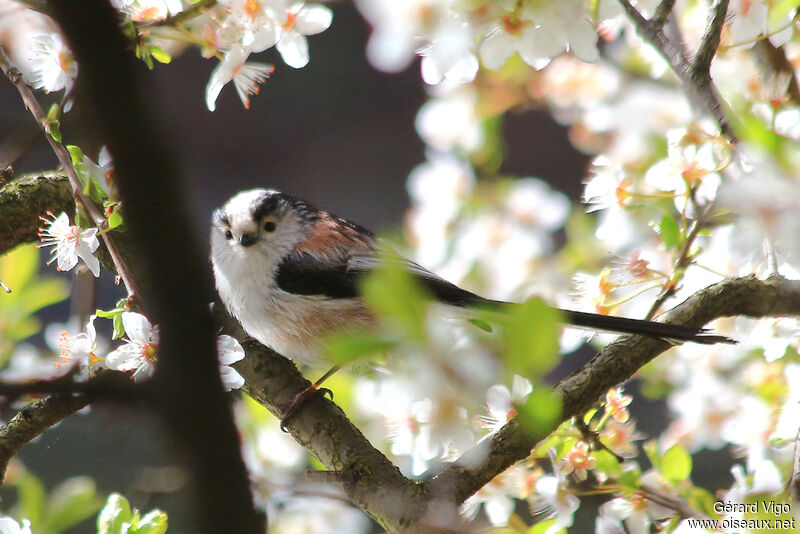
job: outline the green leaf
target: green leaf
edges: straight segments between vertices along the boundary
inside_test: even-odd
[[[130,523],[133,518],[130,506],[126,498],[118,493],[112,493],[108,498],[97,519],[97,534],[121,534],[125,523]]]
[[[524,405],[520,406],[518,410],[521,424],[528,434],[538,440],[545,437],[557,428],[561,418],[562,406],[562,399],[554,390],[539,386],[534,388],[532,392],[527,398]]]
[[[395,345],[373,331],[359,331],[357,332],[346,332],[336,333],[327,337],[324,343],[327,359],[332,363],[340,366],[354,361],[368,358],[377,354],[381,356]]]
[[[73,164],[78,164],[82,162],[84,156],[80,148],[74,145],[67,145],[66,147],[70,154]]]
[[[665,215],[660,222],[654,225],[654,229],[661,238],[664,245],[667,250],[676,250],[680,248],[682,241],[680,227],[673,217],[669,215]]]
[[[487,333],[492,333],[493,329],[491,325],[486,321],[481,319],[473,318],[472,319],[468,319],[468,323],[469,322],[478,328]]]
[[[96,488],[92,478],[80,476],[68,479],[57,486],[51,493],[43,529],[55,532],[60,532],[69,528],[94,515],[103,505],[103,501],[96,493]]]
[[[31,522],[35,531],[42,520],[45,511],[46,493],[45,487],[39,479],[31,473],[26,471],[15,483],[18,494],[18,516],[28,518]]]
[[[17,247],[5,255],[0,257],[0,278],[11,288],[13,292],[17,292],[33,280],[38,271],[38,266],[40,255],[38,250],[32,245],[22,245]]]
[[[640,479],[641,477],[641,472],[637,469],[631,469],[624,472],[619,476],[618,481],[625,494],[630,494],[633,492],[638,491],[641,485]]]
[[[674,445],[667,450],[662,458],[661,473],[666,479],[673,483],[681,482],[689,478],[692,468],[692,459],[690,455],[684,448],[679,445]]]
[[[557,531],[551,532],[550,529],[555,525],[556,518],[553,518],[538,522],[533,525],[527,530],[527,534],[559,534],[567,531],[565,529],[561,529]]]
[[[383,255],[381,266],[363,279],[361,283],[364,298],[370,307],[380,316],[386,319],[389,324],[400,331],[401,335],[408,338],[422,343],[426,338],[425,318],[429,299],[423,288],[408,272],[404,267],[402,261],[395,256]]]
[[[68,283],[59,278],[47,278],[37,281],[34,285],[24,288],[24,298],[20,303],[20,308],[23,313],[28,314],[48,306],[64,300],[69,296],[70,291]]]
[[[151,45],[149,51],[153,58],[157,61],[163,64],[169,64],[172,60],[172,56],[161,48],[155,45]]]
[[[661,472],[662,468],[662,458],[658,450],[658,446],[657,441],[653,439],[648,441],[649,442],[644,443],[643,448],[654,469]]]
[[[550,371],[558,361],[558,340],[560,315],[558,311],[548,306],[540,299],[532,299],[526,302],[508,308],[508,315],[500,319],[503,326],[502,338],[504,345],[505,361],[509,372],[534,380]]]
[[[703,488],[697,487],[693,487],[690,491],[688,499],[688,503],[692,509],[700,511],[710,517],[715,518],[721,515],[714,510],[714,506],[718,499],[712,494]]]
[[[47,121],[52,122],[59,122],[61,115],[61,108],[58,102],[54,102],[50,107],[47,114]]]
[[[785,19],[797,9],[800,5],[800,0],[776,0],[778,1],[773,3],[768,15],[769,27],[780,27],[781,23],[785,23]]]
[[[125,223],[121,212],[119,209],[115,209],[108,217],[107,220],[110,228],[116,229]]]
[[[134,531],[137,534],[163,534],[167,531],[168,521],[167,514],[157,509],[154,509],[143,516],[139,521]]]
[[[112,340],[118,339],[125,335],[125,331],[121,313],[113,317],[113,329]]]
[[[46,124],[46,131],[56,142],[61,143],[62,141],[62,135],[60,131],[60,122],[56,121],[48,121]]]
[[[596,460],[596,469],[612,477],[619,476],[622,472],[622,465],[609,451],[603,450],[597,450],[592,453],[592,455]]]

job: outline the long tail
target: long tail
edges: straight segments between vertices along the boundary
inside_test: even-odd
[[[613,316],[567,310],[560,309],[570,325],[613,332],[641,335],[658,338],[668,341],[687,341],[705,344],[725,343],[730,344],[736,344],[736,341],[727,337],[711,333],[707,329],[675,324],[671,324]]]

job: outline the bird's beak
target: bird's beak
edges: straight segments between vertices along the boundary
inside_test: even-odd
[[[244,247],[248,247],[256,243],[256,238],[254,234],[250,233],[243,233],[239,240],[240,244]]]

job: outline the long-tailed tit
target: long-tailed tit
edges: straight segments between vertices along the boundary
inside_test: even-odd
[[[292,196],[272,190],[256,189],[238,193],[214,213],[211,237],[211,257],[217,289],[227,309],[241,324],[247,334],[285,356],[306,364],[320,363],[323,354],[322,339],[331,332],[368,326],[375,322],[375,317],[359,296],[358,279],[378,266],[378,240],[371,232],[348,220],[328,213]],[[599,330],[642,335],[673,341],[691,341],[701,343],[732,342],[728,338],[710,334],[699,328],[566,310],[560,311],[570,325]],[[477,306],[503,307],[506,303],[489,300],[457,287],[413,262],[400,259],[403,266],[441,303],[462,310]]]

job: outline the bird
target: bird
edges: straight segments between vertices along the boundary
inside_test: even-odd
[[[212,213],[211,260],[217,290],[226,309],[241,325],[246,334],[284,356],[300,363],[311,365],[324,363],[324,340],[330,333],[367,328],[376,324],[377,318],[361,298],[359,281],[386,261],[380,253],[384,246],[379,238],[369,230],[349,220],[324,211],[294,196],[271,189],[258,188],[239,192]],[[687,341],[706,344],[735,342],[729,338],[714,334],[702,328],[560,309],[562,319],[572,326],[618,333],[643,335],[675,343]],[[514,304],[487,299],[461,288],[408,259],[397,257],[396,261],[438,301],[448,309],[459,312],[479,307],[500,309]],[[323,381],[339,368],[335,366],[309,388],[303,399],[313,394]]]

